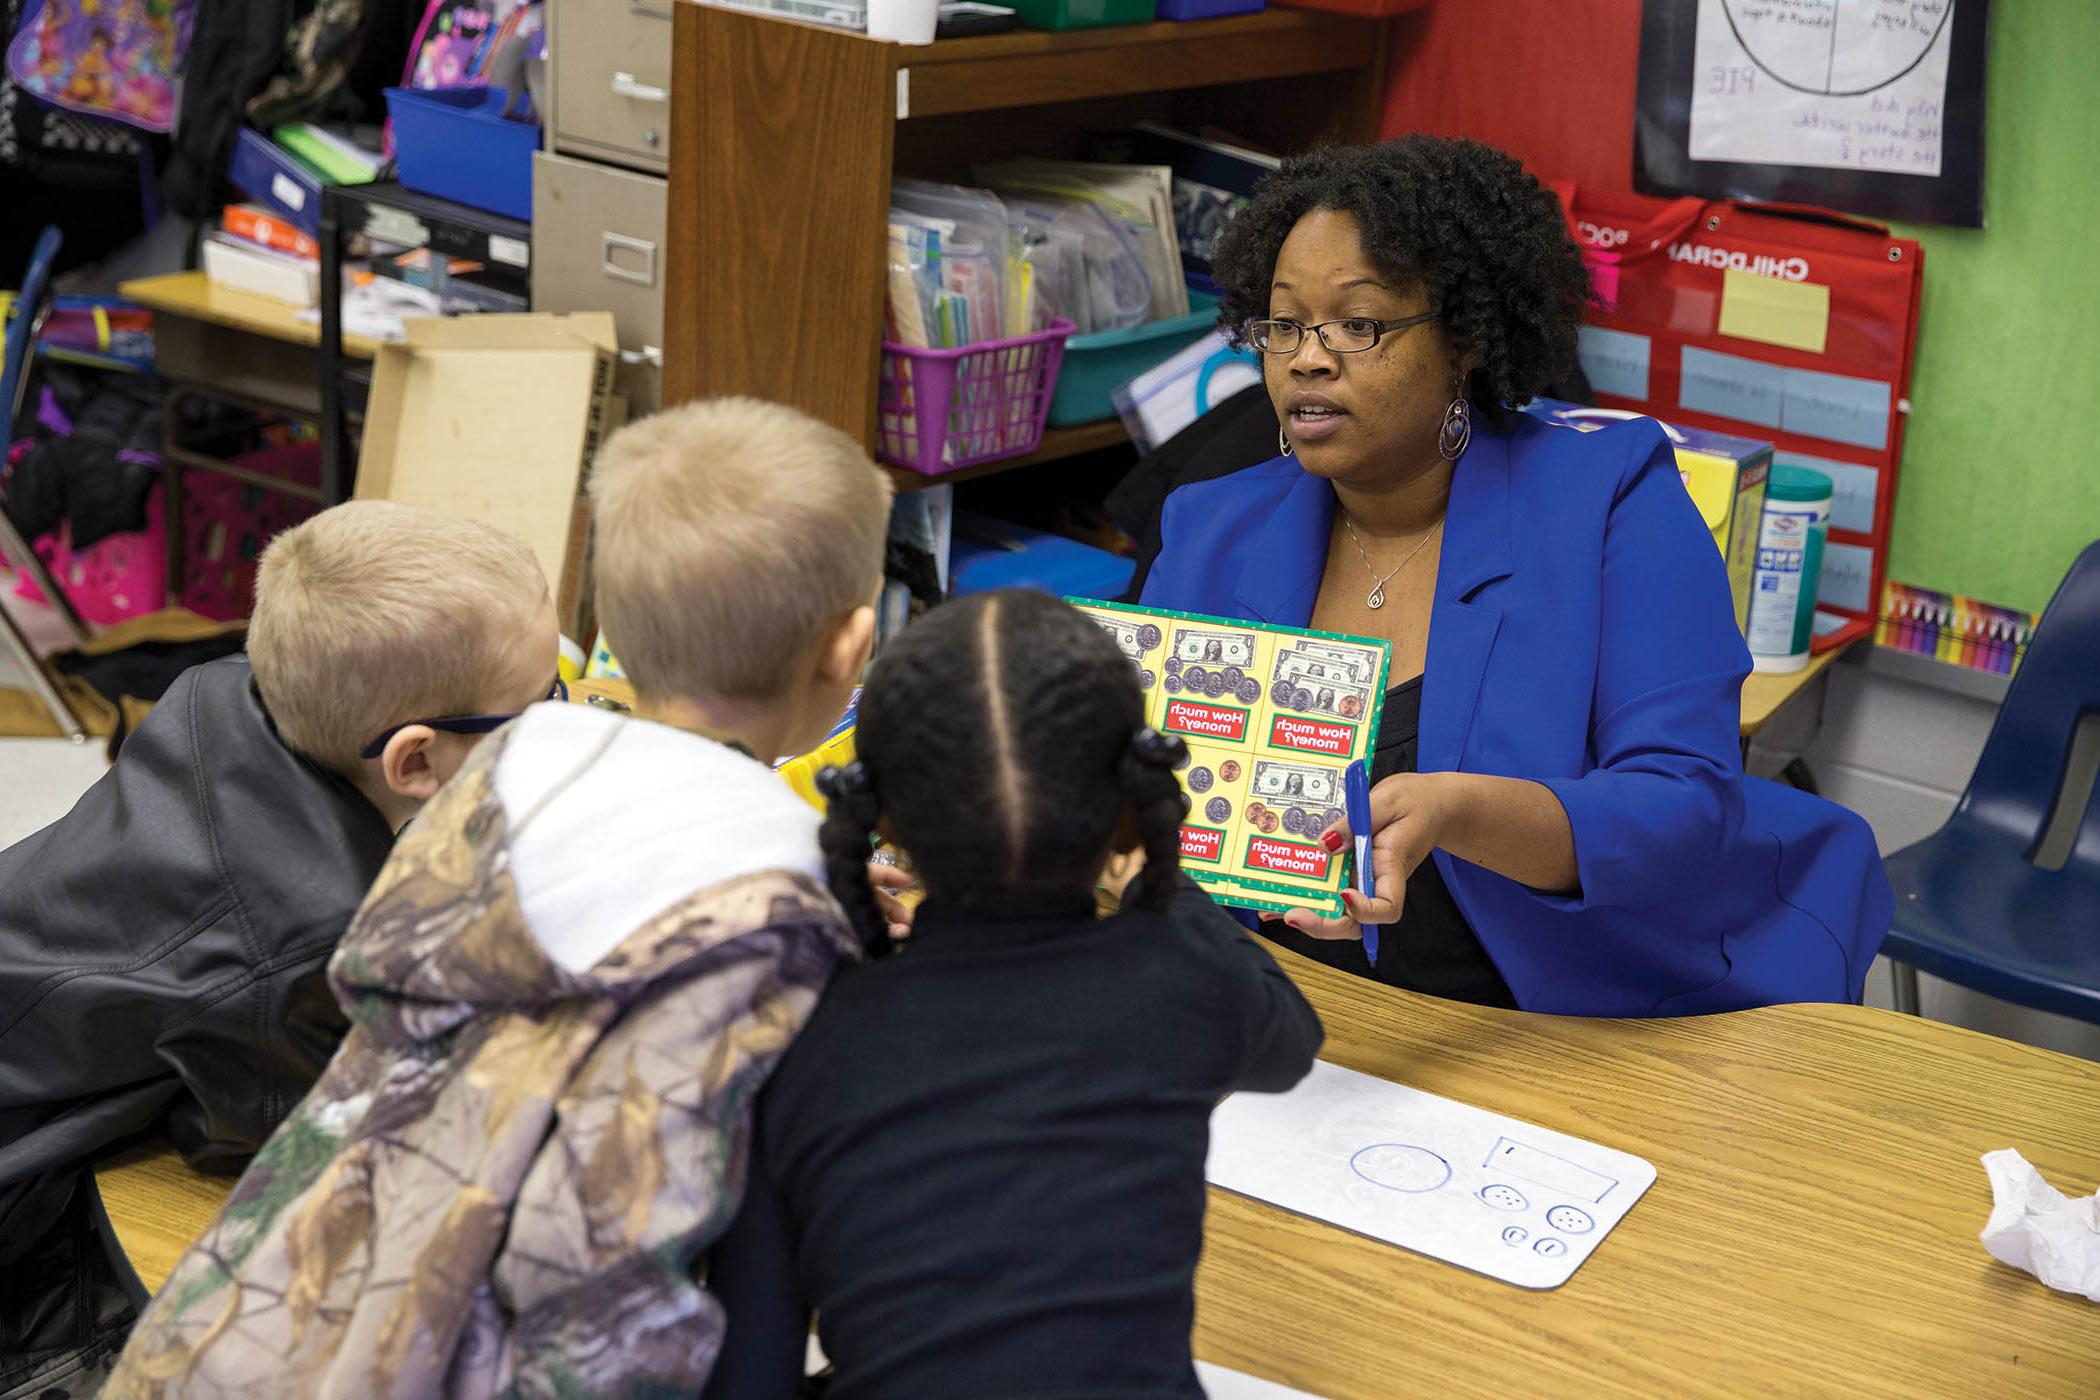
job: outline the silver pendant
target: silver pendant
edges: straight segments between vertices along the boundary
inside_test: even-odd
[[[1367,606],[1373,610],[1381,609],[1385,603],[1384,586],[1382,582],[1375,586],[1367,598]]]

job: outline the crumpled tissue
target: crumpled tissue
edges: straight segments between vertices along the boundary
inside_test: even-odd
[[[1984,1154],[1981,1159],[1994,1193],[1994,1206],[1980,1237],[1990,1254],[2002,1262],[2031,1273],[2047,1286],[2100,1302],[2100,1196],[2071,1199],[2050,1185],[2017,1150],[2003,1149]]]

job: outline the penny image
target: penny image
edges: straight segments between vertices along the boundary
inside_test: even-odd
[[[1219,766],[1218,775],[1222,781],[1229,783],[1237,781],[1241,773],[1241,766],[1236,760],[1225,760]]]

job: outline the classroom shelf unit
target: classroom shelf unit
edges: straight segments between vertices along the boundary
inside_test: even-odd
[[[1214,129],[1281,153],[1376,139],[1386,46],[1383,21],[1319,11],[1280,9],[1217,20],[1052,32],[1024,31],[906,47],[842,30],[686,2],[676,5],[663,377],[664,403],[723,394],[753,394],[793,404],[873,445],[886,271],[886,231],[892,173],[967,181],[972,165],[1012,156],[1079,157],[1084,136],[1151,119],[1192,131]],[[1047,432],[1040,451],[938,479],[893,470],[901,487],[964,479],[1122,442],[1119,423]]]

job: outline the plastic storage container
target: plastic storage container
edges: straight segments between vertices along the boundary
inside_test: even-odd
[[[1065,362],[1049,412],[1048,425],[1060,427],[1103,421],[1116,417],[1113,391],[1205,336],[1216,324],[1217,297],[1191,289],[1188,296],[1192,310],[1189,315],[1118,330],[1073,336],[1066,345]]]
[[[244,126],[237,131],[227,174],[228,182],[254,202],[261,205],[310,235],[318,234],[322,183],[313,171],[261,133]]]
[[[1788,465],[1774,465],[1767,481],[1746,636],[1756,672],[1791,672],[1804,668],[1810,656],[1818,581],[1833,500],[1833,483],[1827,474]]]
[[[960,595],[1013,587],[1037,589],[1061,596],[1115,598],[1128,588],[1134,571],[1134,561],[1065,537],[966,511],[958,511],[955,517],[950,567],[953,593]]]
[[[501,115],[509,98],[508,90],[498,87],[425,90],[385,89],[401,184],[412,190],[529,222],[532,217],[532,157],[540,144],[541,128],[536,125],[506,120]]]
[[[1158,0],[1157,8],[1158,19],[1184,21],[1208,19],[1262,11],[1266,5],[1266,0]]]
[[[147,492],[144,529],[108,535],[81,552],[70,547],[71,522],[62,522],[58,529],[35,540],[33,546],[50,574],[85,622],[98,626],[111,626],[132,617],[159,610],[166,605],[166,556],[162,487],[157,482]],[[49,602],[25,573],[17,580],[15,595],[31,603]]]
[[[1028,27],[1060,31],[1080,28],[1148,23],[1156,19],[1155,0],[1004,0],[1016,10],[1021,24]]]
[[[1044,332],[953,349],[924,349],[885,342],[881,358],[876,448],[881,459],[932,477],[987,461],[1026,454],[1040,445],[1045,419],[1073,324],[1059,318]]]

